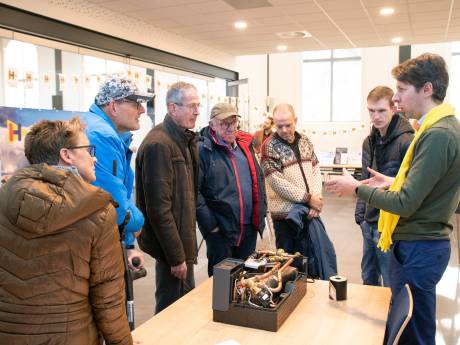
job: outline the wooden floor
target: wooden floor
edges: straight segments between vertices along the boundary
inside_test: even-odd
[[[339,274],[346,276],[351,283],[361,283],[361,275],[360,264],[362,253],[362,236],[359,228],[354,222],[354,206],[356,201],[354,197],[338,197],[325,193],[324,198],[325,203],[322,215],[322,219],[336,250]],[[437,288],[437,332],[436,345],[460,345],[460,274],[457,247],[457,238],[453,233],[452,238],[452,252],[449,265],[442,279]],[[154,260],[146,254],[148,276],[135,282],[135,317],[138,326],[153,316],[154,306]],[[207,264],[205,243],[204,242],[199,253],[198,264],[195,268],[196,285],[201,284],[207,277]],[[274,246],[274,235],[270,235],[267,227],[262,241],[259,237],[258,247],[270,248]],[[454,223],[459,221],[453,218]],[[198,233],[199,241],[202,239]]]

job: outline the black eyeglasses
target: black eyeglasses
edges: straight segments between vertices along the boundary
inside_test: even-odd
[[[118,100],[117,102],[122,103],[127,103],[132,105],[136,107],[138,111],[142,106],[142,103],[132,100],[128,99],[120,99],[122,100]]]
[[[96,151],[96,146],[94,145],[84,145],[80,146],[76,146],[66,148],[68,149],[87,149],[87,151],[90,155],[91,157],[95,157]]]

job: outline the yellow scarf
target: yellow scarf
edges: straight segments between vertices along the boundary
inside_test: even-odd
[[[410,163],[412,159],[415,144],[419,138],[423,133],[437,122],[443,118],[455,114],[455,109],[451,106],[447,104],[442,104],[435,107],[430,110],[416,134],[407,151],[397,174],[392,184],[389,189],[389,191],[400,191],[403,184],[406,178],[407,173],[410,167]],[[388,251],[392,243],[392,235],[398,223],[400,216],[381,210],[378,224],[378,228],[381,233],[381,237],[378,246],[384,252]]]

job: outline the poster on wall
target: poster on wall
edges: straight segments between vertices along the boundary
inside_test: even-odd
[[[0,177],[6,175],[10,175],[17,169],[25,166],[28,164],[24,154],[24,142],[25,136],[31,126],[41,120],[66,120],[83,113],[67,111],[45,110],[23,108],[5,107],[0,106]]]

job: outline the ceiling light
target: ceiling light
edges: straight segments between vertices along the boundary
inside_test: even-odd
[[[380,15],[385,16],[391,15],[394,14],[395,11],[394,8],[390,7],[386,7],[381,9],[380,10]]]
[[[280,32],[276,33],[276,35],[283,39],[302,38],[309,38],[313,36],[309,33],[310,32],[303,30],[305,31],[296,31],[284,32]]]
[[[247,27],[247,23],[244,21],[238,21],[234,23],[234,27],[237,29],[245,29]]]
[[[403,38],[401,37],[396,37],[392,38],[392,43],[397,44],[401,43],[403,40]]]
[[[277,48],[278,51],[286,51],[288,47],[285,45],[278,45]]]

